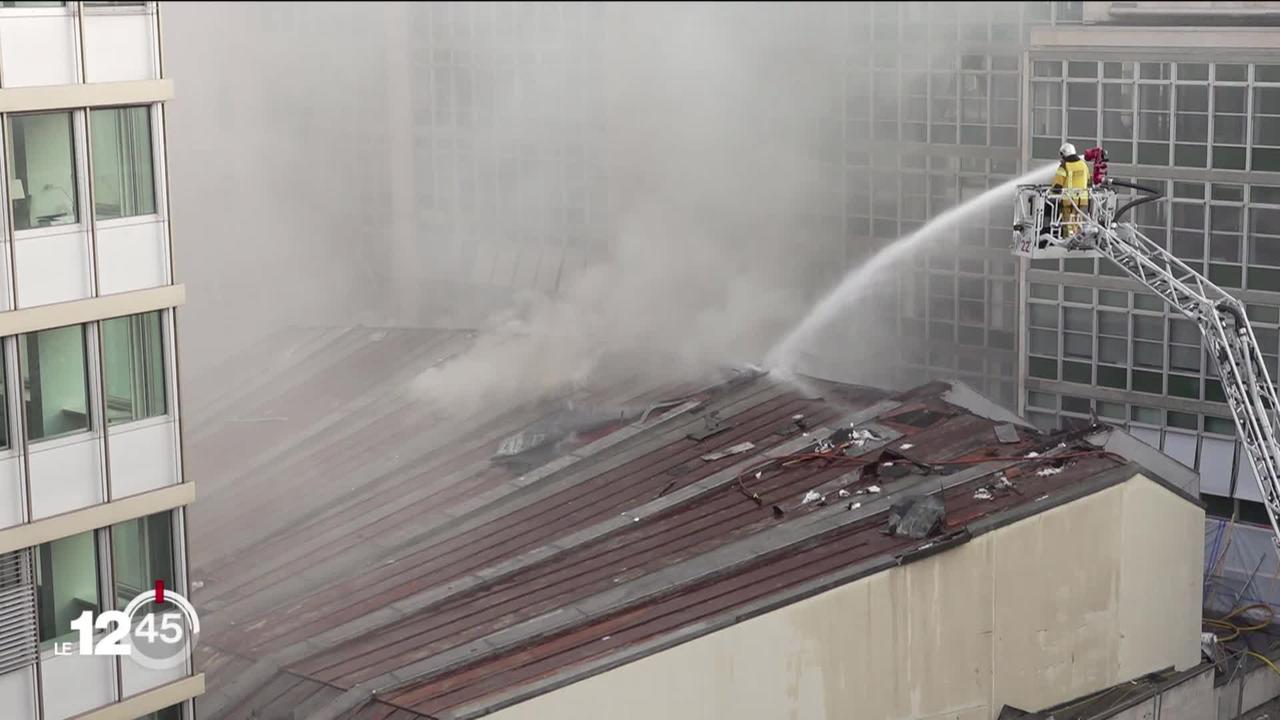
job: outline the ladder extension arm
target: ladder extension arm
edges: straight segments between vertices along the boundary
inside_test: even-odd
[[[1117,224],[1109,228],[1097,223],[1087,223],[1090,248],[1113,261],[1127,274],[1158,295],[1199,326],[1206,347],[1215,364],[1245,452],[1254,471],[1274,533],[1273,539],[1280,549],[1280,449],[1277,443],[1276,412],[1278,401],[1261,352],[1240,302],[1135,229],[1130,223]]]

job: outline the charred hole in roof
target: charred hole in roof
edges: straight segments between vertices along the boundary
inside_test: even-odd
[[[921,408],[885,418],[889,421],[922,429],[930,427],[949,416],[945,414],[928,408]]]
[[[860,481],[884,480],[889,479],[896,480],[910,475],[922,477],[934,473],[932,469],[889,449],[885,449],[876,455],[875,459],[863,467],[860,473]]]

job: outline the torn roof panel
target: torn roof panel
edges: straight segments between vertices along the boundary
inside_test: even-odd
[[[522,474],[490,459],[506,438],[539,422],[537,407],[490,413],[425,442],[402,425],[422,417],[400,407],[381,417],[371,406],[345,449],[354,465],[386,461],[380,473],[354,478],[306,517],[277,530],[255,554],[232,553],[198,563],[192,578],[208,582],[197,596],[206,626],[202,654],[223,684],[257,661],[278,659],[282,670],[257,682],[237,706],[277,708],[282,699],[311,709],[356,686],[378,689],[376,700],[345,716],[373,720],[457,712],[478,713],[608,665],[641,656],[696,628],[715,628],[854,578],[853,569],[871,572],[924,542],[883,534],[888,502],[904,492],[944,492],[947,512],[942,532],[957,533],[1051,505],[1038,503],[1127,462],[1078,436],[1048,437],[1023,426],[1015,443],[998,442],[994,428],[1006,420],[975,415],[946,399],[951,385],[935,383],[895,396],[871,389],[825,383],[803,392],[767,376],[744,375],[730,384],[679,387],[688,401],[558,448],[546,462]],[[669,388],[603,388],[589,394],[615,403],[674,398]],[[275,466],[302,469],[300,458],[274,458],[240,473],[246,479]],[[728,428],[697,441],[689,435],[717,422]],[[228,705],[202,709],[203,717],[231,717]],[[313,477],[327,477],[331,469],[322,463],[306,467]],[[555,403],[541,407],[543,418],[555,412]]]

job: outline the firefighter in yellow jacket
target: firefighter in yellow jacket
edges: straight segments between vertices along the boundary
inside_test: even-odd
[[[1065,143],[1059,149],[1061,163],[1054,178],[1053,189],[1062,191],[1062,200],[1060,204],[1060,224],[1063,239],[1072,235],[1078,230],[1078,223],[1074,221],[1077,213],[1087,212],[1090,171],[1087,164],[1078,154],[1073,144]]]

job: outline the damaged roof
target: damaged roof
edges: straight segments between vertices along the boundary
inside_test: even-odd
[[[385,362],[364,331],[315,340],[298,368],[258,386],[271,389],[242,401],[288,419],[270,428],[257,453],[222,458],[218,477],[192,508],[193,590],[205,630],[197,654],[211,690],[200,704],[201,717],[237,720],[298,711],[300,716],[373,720],[478,716],[870,574],[940,551],[971,537],[1143,473],[1185,496],[1186,477],[1166,478],[1144,470],[1140,447],[1118,455],[1106,429],[1048,437],[959,384],[936,382],[902,393],[817,381],[798,386],[747,368],[707,382],[650,388],[602,387],[576,399],[500,409],[451,425],[405,398],[395,384],[406,371],[371,374],[366,366]],[[470,337],[450,332],[401,330],[377,340],[423,361],[457,352]],[[940,496],[944,512],[927,535],[886,532],[892,507],[928,495]],[[218,456],[245,431],[233,424],[191,436],[192,456]],[[262,529],[224,537],[255,511]]]

